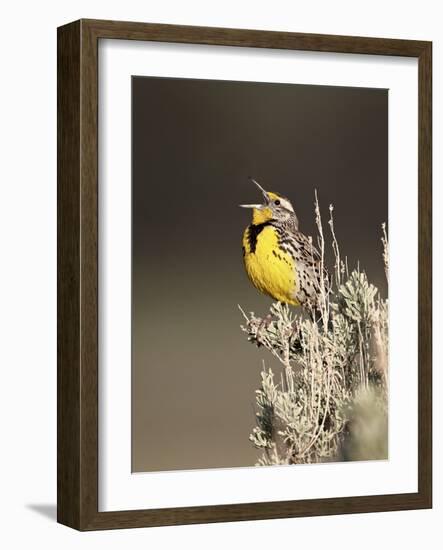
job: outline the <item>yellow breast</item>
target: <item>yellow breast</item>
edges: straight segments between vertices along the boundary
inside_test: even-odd
[[[293,258],[278,247],[278,236],[276,230],[272,225],[262,224],[262,226],[249,226],[245,231],[243,237],[243,247],[245,268],[249,278],[256,288],[276,300],[294,305],[300,305],[295,296],[297,289],[297,276]]]

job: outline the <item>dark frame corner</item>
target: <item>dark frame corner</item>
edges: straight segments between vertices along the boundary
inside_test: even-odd
[[[80,530],[89,530],[248,520],[428,508],[432,507],[432,171],[432,42],[230,29],[91,20],[80,20],[58,28],[58,227],[58,450],[57,454],[58,522]],[[419,361],[418,493],[324,499],[110,512],[98,512],[98,397],[97,230],[97,180],[98,40],[103,38],[235,46],[416,57],[419,65]]]

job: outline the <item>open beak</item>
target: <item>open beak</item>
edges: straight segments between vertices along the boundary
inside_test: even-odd
[[[240,207],[245,208],[261,209],[265,207],[269,202],[269,199],[267,193],[261,186],[257,181],[252,178],[249,179],[259,188],[259,189],[262,193],[264,198],[264,204],[243,204],[239,205]]]

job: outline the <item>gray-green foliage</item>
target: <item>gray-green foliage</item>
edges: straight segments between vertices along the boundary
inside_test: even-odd
[[[308,463],[340,459],[387,458],[387,400],[388,302],[381,298],[377,288],[369,282],[364,271],[356,269],[349,273],[346,262],[341,261],[330,208],[329,222],[336,261],[331,292],[327,282],[322,280],[320,286],[320,307],[318,313],[309,315],[291,310],[286,304],[273,303],[267,317],[258,317],[254,313],[244,314],[245,322],[242,328],[251,343],[267,349],[283,366],[278,376],[269,368],[263,368],[260,387],[256,392],[256,425],[249,438],[256,448],[262,451],[258,463],[262,465]],[[319,238],[318,244],[323,258],[325,245],[318,202],[316,197],[315,209]],[[383,257],[387,271],[387,238],[383,227]]]

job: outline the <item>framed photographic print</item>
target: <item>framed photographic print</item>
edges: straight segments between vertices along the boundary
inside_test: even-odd
[[[88,530],[428,508],[432,503],[431,331],[431,42],[89,20],[81,20],[58,28],[58,521],[76,529]]]

